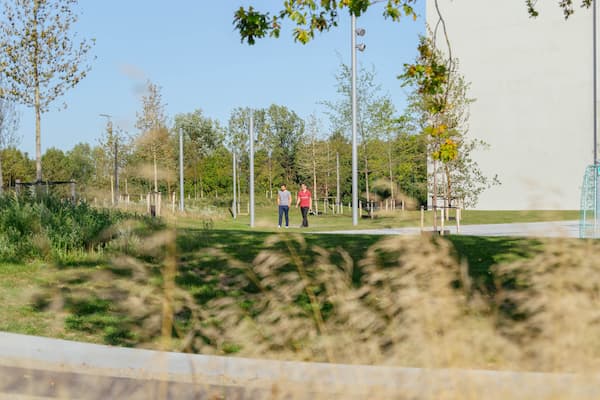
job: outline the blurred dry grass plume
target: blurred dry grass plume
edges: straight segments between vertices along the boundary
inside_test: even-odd
[[[275,235],[268,238],[265,247],[251,263],[239,261],[220,248],[203,249],[182,258],[178,256],[174,231],[158,231],[146,237],[138,237],[129,225],[112,244],[115,255],[109,268],[87,273],[64,271],[63,284],[51,289],[54,297],[45,305],[70,311],[93,298],[110,303],[110,314],[119,321],[115,324],[117,343],[208,354],[232,354],[261,358],[412,367],[577,372],[592,374],[600,367],[600,263],[597,246],[593,242],[569,240],[545,242],[538,255],[492,268],[497,283],[494,294],[483,294],[471,284],[467,265],[459,263],[450,243],[440,238],[392,236],[383,238],[367,249],[364,258],[356,263],[342,247],[332,251],[307,243],[303,235],[291,234]],[[202,303],[176,283],[182,267],[200,281],[215,281],[223,295]],[[220,262],[221,268],[202,268],[207,259]],[[85,282],[74,288],[72,282]]]
[[[318,246],[311,249],[317,256],[310,260],[302,255],[309,254],[304,238],[298,235],[273,236],[268,241],[272,249],[261,252],[251,265],[237,265],[247,271],[242,279],[232,282],[228,290],[239,290],[254,284],[258,290],[244,297],[244,302],[230,296],[207,304],[211,320],[220,321],[208,331],[209,343],[199,343],[197,350],[204,353],[219,351],[227,344],[237,343],[240,349],[238,354],[253,357],[273,357],[282,359],[364,364],[379,364],[405,366],[482,368],[512,366],[518,357],[514,345],[496,331],[492,319],[479,314],[474,300],[477,296],[471,292],[466,266],[457,264],[448,242],[412,237],[388,237],[371,246],[356,270],[349,255],[342,248],[331,254]],[[225,261],[237,262],[220,253]]]

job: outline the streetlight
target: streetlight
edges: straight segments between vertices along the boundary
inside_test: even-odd
[[[596,0],[593,0],[592,4],[593,10],[593,78],[593,146],[593,151],[594,165],[598,165],[597,148],[597,129],[598,125],[597,116],[597,71],[597,17]]]
[[[180,202],[179,207],[182,212],[184,211],[184,165],[183,142],[183,128],[180,127],[179,132],[179,161],[180,195]]]
[[[354,226],[358,225],[358,164],[357,141],[357,112],[356,89],[356,50],[365,51],[366,45],[362,43],[357,45],[356,42],[356,36],[364,36],[366,32],[363,28],[356,29],[356,16],[351,13],[351,56],[352,60],[351,65],[351,85],[352,119],[352,218]]]
[[[113,204],[118,204],[119,193],[118,170],[118,138],[115,136],[113,136],[113,131],[112,116],[108,114],[98,114],[102,117],[107,118],[108,129],[109,137],[114,140],[114,174],[113,187],[110,188],[113,189]]]
[[[250,110],[249,127],[249,137],[250,167],[249,196],[249,205],[250,223],[250,227],[255,227],[255,209],[254,186],[254,137],[255,139],[254,130],[253,112],[254,111]]]

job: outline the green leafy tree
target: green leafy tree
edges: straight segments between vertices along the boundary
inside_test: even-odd
[[[361,167],[363,176],[362,185],[366,195],[366,200],[370,202],[371,161],[375,153],[371,147],[378,135],[386,135],[385,126],[393,123],[393,114],[395,110],[388,95],[381,95],[381,87],[376,81],[376,73],[374,69],[368,70],[361,67],[357,77],[356,95],[357,105],[357,127],[360,143],[359,157],[363,163]],[[329,118],[332,131],[341,131],[350,137],[351,131],[352,112],[351,69],[347,64],[341,64],[340,69],[336,77],[336,89],[339,96],[335,101],[325,101],[321,102],[326,108],[325,113]],[[384,121],[384,117],[389,117],[389,121]]]
[[[458,158],[458,147],[457,138],[460,134],[455,126],[448,126],[448,118],[451,107],[449,96],[451,89],[451,82],[449,70],[451,61],[445,62],[441,53],[435,46],[432,38],[421,36],[418,48],[418,55],[414,64],[404,64],[404,74],[400,76],[405,86],[412,85],[415,89],[416,101],[422,114],[421,120],[424,132],[428,140],[428,155],[432,163],[432,202],[434,213],[434,229],[436,229],[436,218],[439,186],[438,179],[438,172],[440,167]]]
[[[236,157],[236,186],[238,193],[237,199],[241,202],[241,193],[248,190],[248,172],[249,160],[248,156],[249,150],[249,131],[250,115],[252,114],[255,127],[258,121],[258,130],[260,133],[260,113],[249,108],[238,107],[232,111],[228,122],[227,137],[226,142],[229,149]]]
[[[427,143],[425,135],[421,133],[416,133],[408,130],[399,132],[393,143],[393,151],[396,161],[394,165],[394,176],[400,190],[409,198],[414,199],[418,204],[427,205]]]
[[[261,130],[265,136],[265,142],[268,143],[272,150],[272,157],[279,165],[283,171],[283,179],[287,184],[298,183],[298,174],[297,176],[300,145],[304,138],[304,121],[293,111],[284,106],[274,104],[264,111],[264,124]]]
[[[432,163],[432,181],[431,190],[433,198],[433,205],[437,204],[438,193],[442,195],[446,206],[450,206],[454,198],[464,201],[465,206],[474,206],[482,191],[499,182],[496,176],[488,178],[480,170],[477,164],[472,158],[472,151],[487,146],[484,142],[470,138],[468,134],[469,105],[475,100],[468,97],[468,86],[458,69],[458,61],[442,54],[433,44],[433,39],[422,37],[419,46],[419,56],[415,64],[405,66],[404,81],[415,85],[415,93],[411,98],[412,110],[418,114],[421,125],[427,138],[428,154]]]
[[[139,134],[135,140],[135,157],[139,167],[141,175],[145,178],[152,177],[153,181],[153,190],[157,192],[159,189],[158,183],[159,179],[159,163],[160,165],[161,178],[168,182],[173,180],[175,165],[175,144],[169,133],[167,126],[165,110],[165,106],[162,99],[161,88],[150,81],[146,81],[146,92],[142,97],[142,110],[137,115],[136,127],[139,131]],[[152,171],[147,171],[150,164]]]
[[[351,189],[352,146],[347,134],[346,135],[340,130],[335,130],[328,136],[327,140],[333,161],[331,162],[336,164],[334,168],[332,164],[332,171],[335,167],[336,174],[335,178],[336,184],[336,201],[345,202],[350,198],[351,194],[350,187]],[[337,182],[339,177],[340,187],[338,193]],[[339,159],[339,170],[337,169],[337,160],[334,159]]]
[[[323,140],[323,129],[319,120],[313,113],[308,118],[306,122],[305,140],[300,145],[298,163],[298,172],[300,180],[307,184],[311,189],[313,197],[313,203],[318,211],[318,195],[321,185],[323,196],[328,196],[329,187],[328,186],[328,175],[330,172],[327,161],[327,151],[330,147],[329,143]]]
[[[220,144],[212,151],[201,160],[200,166],[204,172],[204,184],[207,190],[216,194],[219,193],[230,193],[232,186],[232,180],[231,165],[232,163],[231,154],[223,144]]]
[[[71,150],[66,153],[70,172],[70,177],[76,181],[80,188],[83,188],[87,186],[91,183],[94,172],[94,159],[92,149],[90,145],[86,143],[77,143]]]
[[[110,185],[111,179],[114,175],[115,163],[115,157],[117,160],[117,166],[120,177],[126,169],[130,153],[132,149],[131,141],[127,136],[123,130],[113,124],[112,120],[108,119],[103,133],[98,140],[99,150],[96,161],[98,168],[103,172],[98,175],[99,180],[97,181],[99,190],[102,187],[110,189]]]
[[[5,0],[4,5],[4,17],[0,26],[0,66],[6,81],[6,87],[2,95],[9,96],[18,102],[34,108],[36,125],[36,178],[39,183],[42,179],[41,144],[41,114],[49,109],[50,104],[69,89],[77,85],[86,75],[90,68],[86,61],[87,54],[93,44],[86,40],[76,41],[73,29],[78,17],[75,11],[77,0]]]
[[[234,13],[234,25],[240,33],[241,39],[249,44],[254,44],[257,38],[262,38],[266,36],[279,37],[283,20],[290,19],[296,26],[293,30],[294,40],[305,44],[313,38],[316,32],[326,31],[338,25],[340,10],[345,9],[354,15],[359,16],[366,11],[372,4],[371,0],[285,0],[282,9],[274,13],[258,11],[251,6],[247,8],[241,7]],[[409,16],[416,19],[417,15],[414,6],[418,0],[386,0],[383,10],[383,17],[397,21],[403,16]]]
[[[255,44],[256,40],[267,36],[279,37],[284,19],[290,20],[294,26],[293,31],[294,40],[304,44],[308,43],[319,32],[323,32],[337,26],[340,18],[341,10],[345,10],[352,15],[359,16],[379,2],[370,0],[284,0],[280,10],[273,12],[256,10],[253,6],[241,7],[235,12],[233,22],[240,35],[242,42],[246,42],[251,45]],[[420,0],[383,0],[382,17],[395,21],[399,21],[405,16],[417,19],[415,6]],[[560,0],[558,4],[567,19],[574,11],[574,0]],[[523,0],[530,16],[534,17],[538,15],[536,6],[537,0]],[[580,0],[581,7],[590,7],[593,0]],[[434,0],[437,6],[438,0]]]
[[[13,146],[11,146],[4,149],[0,150],[2,161],[3,159],[3,172],[4,178],[7,184],[13,186],[17,179],[26,182],[33,180],[35,176],[35,164],[29,157],[27,153],[22,152]]]
[[[207,171],[201,167],[202,160],[211,154],[224,140],[225,133],[219,122],[205,116],[202,110],[198,109],[192,112],[176,115],[173,130],[174,135],[178,137],[180,129],[183,130],[184,138],[184,154],[185,168],[189,177],[190,173],[193,177],[193,188],[194,198],[198,198],[198,185],[200,188],[201,197],[203,197],[204,188],[203,183],[203,176],[207,176]]]
[[[387,179],[389,183],[389,197],[393,198],[397,195],[394,174],[394,168],[397,160],[393,151],[393,143],[400,128],[399,120],[396,115],[396,110],[391,100],[388,96],[384,96],[378,101],[371,104],[368,111],[371,117],[371,134],[375,139],[371,145],[373,152],[371,165],[376,178]]]
[[[46,179],[50,181],[67,181],[72,178],[70,164],[68,158],[62,150],[55,148],[48,148],[42,157],[42,160],[47,167]]]
[[[4,184],[2,168],[2,150],[10,146],[16,146],[18,139],[16,132],[19,120],[17,112],[16,112],[14,103],[10,100],[6,98],[0,97],[0,195],[3,191]]]

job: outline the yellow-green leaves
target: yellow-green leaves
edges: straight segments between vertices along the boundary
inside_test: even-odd
[[[253,45],[257,38],[261,38],[267,35],[278,37],[281,29],[280,20],[290,19],[295,26],[293,30],[294,40],[304,44],[314,38],[315,32],[322,32],[338,25],[339,10],[346,10],[351,14],[359,16],[368,10],[374,3],[370,0],[284,0],[282,9],[273,15],[267,12],[256,11],[251,5],[246,9],[242,6],[234,13],[234,25],[240,33],[241,41]],[[413,6],[419,0],[387,0],[383,12],[383,16],[398,22],[402,16],[410,16],[415,20],[417,16]]]
[[[574,7],[573,0],[559,0],[559,6],[563,11],[566,20],[574,13]],[[536,8],[537,0],[527,0],[525,1],[528,12],[531,17],[538,17],[539,13]],[[581,8],[589,8],[592,4],[592,0],[581,0]]]
[[[274,18],[269,22],[270,17],[268,13],[264,14],[254,10],[254,7],[249,7],[247,11],[241,6],[234,14],[234,22],[235,28],[239,31],[242,38],[242,42],[245,40],[251,45],[255,43],[256,38],[263,38],[270,29],[272,35],[277,36],[279,35],[279,26]]]
[[[294,31],[294,38],[295,40],[301,42],[299,43],[305,44],[309,41],[311,37],[309,31],[306,30],[301,28],[295,28]]]

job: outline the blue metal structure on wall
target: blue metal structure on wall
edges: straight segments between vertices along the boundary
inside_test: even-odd
[[[600,225],[599,212],[600,208],[598,191],[599,187],[600,165],[596,164],[597,165],[590,165],[586,168],[584,176],[581,195],[580,228],[580,238],[596,238],[600,237]]]

